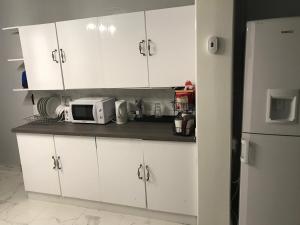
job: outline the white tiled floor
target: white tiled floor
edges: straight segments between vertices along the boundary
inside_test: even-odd
[[[58,204],[27,199],[25,193],[21,174],[16,168],[0,166],[0,225],[179,225],[179,224],[158,220],[128,215],[90,209],[69,205]]]

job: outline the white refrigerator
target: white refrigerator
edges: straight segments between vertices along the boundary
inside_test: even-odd
[[[244,90],[243,122],[241,160],[240,197],[239,225],[300,225],[300,118],[299,101],[300,79],[300,17],[284,18],[247,22],[247,33]]]

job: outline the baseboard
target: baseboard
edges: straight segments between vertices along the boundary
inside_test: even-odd
[[[112,212],[132,215],[162,220],[184,224],[197,225],[197,216],[191,216],[178,214],[168,213],[139,208],[124,206],[106,203],[93,201],[84,200],[71,198],[52,195],[36,193],[32,192],[27,192],[28,198],[36,200],[52,202],[64,204],[69,204],[83,207],[88,208],[110,211]]]

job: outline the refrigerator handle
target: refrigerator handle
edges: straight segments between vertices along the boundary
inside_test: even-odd
[[[249,163],[249,141],[244,139],[242,139],[241,142],[241,155],[240,159],[242,163],[247,164]]]

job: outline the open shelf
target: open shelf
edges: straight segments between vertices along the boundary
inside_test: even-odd
[[[28,89],[24,88],[17,88],[12,90],[14,91],[12,92],[20,92],[31,91],[31,90],[27,88]]]
[[[11,35],[19,35],[19,27],[5,27],[7,28],[2,28],[2,31],[5,31],[10,32]]]
[[[8,27],[2,28],[3,31],[8,30],[13,30],[18,31],[18,28],[20,27],[15,27],[17,26],[13,27]]]
[[[24,61],[24,59],[22,58],[16,58],[14,59],[9,59],[6,61],[11,62]]]

